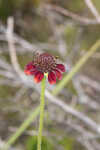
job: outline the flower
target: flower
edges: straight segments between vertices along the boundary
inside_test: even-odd
[[[54,84],[56,83],[56,79],[57,77],[59,81],[60,80],[62,79],[62,72],[65,72],[65,68],[63,64],[57,64],[56,58],[52,55],[47,53],[41,53],[43,54],[36,53],[34,57],[33,61],[32,61],[26,65],[25,69],[24,71],[26,75],[32,75],[34,76],[34,80],[37,84],[38,83],[44,78],[44,74],[47,73],[48,75],[48,80],[50,84]]]

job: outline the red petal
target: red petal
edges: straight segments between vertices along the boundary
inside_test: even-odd
[[[55,84],[56,82],[56,75],[52,72],[51,71],[48,75],[48,80],[50,84]]]
[[[33,69],[30,71],[30,75],[34,75],[39,71],[37,69]]]
[[[35,75],[34,79],[35,83],[38,83],[43,79],[44,75],[42,72],[39,71],[35,73]]]
[[[31,62],[27,64],[25,68],[24,73],[27,75],[33,75],[34,73],[35,70],[36,72],[36,66],[33,65],[33,62]]]
[[[24,73],[27,75],[31,75],[31,72],[28,70],[24,70]]]
[[[34,75],[37,71],[38,73],[37,69],[34,69],[30,70],[26,69],[25,71],[24,69],[24,73],[27,75]]]
[[[63,72],[65,72],[65,66],[62,64],[57,64],[56,68],[57,68]]]
[[[33,62],[31,62],[27,64],[25,69],[28,70],[35,69],[36,67],[37,66],[33,65]]]
[[[56,69],[54,70],[58,79],[61,80],[62,78],[62,73]]]

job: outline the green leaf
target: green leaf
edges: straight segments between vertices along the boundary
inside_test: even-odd
[[[28,138],[26,147],[28,148],[25,150],[37,150],[37,136],[33,136],[32,138],[32,136]],[[40,150],[54,150],[54,148],[50,141],[45,137],[42,137],[42,144],[41,148],[43,148]]]

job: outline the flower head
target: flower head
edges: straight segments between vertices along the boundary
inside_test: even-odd
[[[59,81],[60,80],[62,79],[62,72],[65,72],[65,68],[63,64],[57,64],[56,58],[52,55],[47,53],[41,53],[43,54],[36,53],[36,55],[34,57],[33,61],[27,64],[24,71],[26,75],[34,75],[34,80],[37,84],[38,83],[43,79],[45,73],[49,74],[48,75],[48,80],[50,84],[54,84],[56,83],[56,79],[57,77]]]

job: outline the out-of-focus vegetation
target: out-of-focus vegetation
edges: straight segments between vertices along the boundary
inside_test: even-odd
[[[30,110],[34,110],[39,104],[39,94],[36,89],[36,86],[33,81],[33,86],[28,84],[23,83],[14,69],[11,63],[11,59],[8,46],[6,35],[5,35],[7,27],[7,21],[10,16],[13,16],[14,20],[14,36],[16,37],[15,46],[19,64],[22,70],[27,63],[33,59],[34,51],[38,51],[42,52],[45,51],[51,53],[56,56],[57,54],[61,60],[65,65],[67,70],[64,76],[73,68],[78,61],[92,46],[96,41],[100,39],[100,23],[93,14],[93,13],[88,7],[84,0],[43,0],[0,0],[0,147],[15,133],[20,126],[27,117],[30,112]],[[42,149],[45,150],[100,150],[100,141],[99,130],[94,130],[85,122],[80,121],[76,114],[74,117],[70,112],[66,113],[59,105],[48,102],[49,97],[46,101],[46,110],[45,114],[43,138]],[[72,79],[58,94],[59,94],[58,98],[65,104],[74,109],[85,115],[83,116],[91,118],[94,123],[93,125],[99,127],[100,121],[100,60],[100,54],[99,49],[87,62],[81,69]],[[36,145],[37,141],[36,138],[38,126],[38,117],[21,136],[17,140],[11,148],[11,150],[36,150]],[[100,0],[93,0],[91,1],[100,15]],[[47,89],[51,91],[52,90],[58,86],[56,85],[54,87],[47,84]],[[77,16],[73,18],[72,14]],[[63,13],[63,8],[65,12],[68,13]],[[85,19],[89,20],[86,23]],[[40,89],[40,84],[37,88]],[[58,80],[56,84],[59,84]]]

